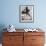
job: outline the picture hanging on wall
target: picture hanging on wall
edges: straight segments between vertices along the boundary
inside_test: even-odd
[[[20,5],[19,8],[19,21],[23,23],[23,22],[26,23],[30,22],[34,22],[34,5]]]

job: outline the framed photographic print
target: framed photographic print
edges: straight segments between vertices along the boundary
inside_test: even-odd
[[[20,5],[19,8],[19,13],[20,17],[19,15],[19,21],[22,22],[26,23],[29,22],[34,22],[34,5]]]

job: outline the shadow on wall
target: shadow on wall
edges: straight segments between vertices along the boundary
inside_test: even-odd
[[[2,43],[2,38],[3,34],[1,34],[7,30],[4,30],[2,29],[6,28],[4,24],[0,24],[0,43]]]

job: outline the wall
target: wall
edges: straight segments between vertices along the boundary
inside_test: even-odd
[[[34,0],[36,1],[32,0],[27,0],[29,1],[25,0],[19,0],[21,1],[17,0],[1,0],[0,3],[1,1],[0,5],[1,3],[1,8],[0,21],[0,26],[1,24],[6,26],[10,24],[12,24],[17,28],[27,28],[31,27],[29,28],[34,27],[40,27],[38,26],[46,28],[46,22],[43,20],[46,20],[46,12],[45,14],[46,10],[46,5],[45,7],[46,2],[45,4],[46,1],[41,0],[43,1],[39,0]],[[34,5],[34,23],[20,23],[19,20],[19,5]]]
[[[46,7],[45,3],[46,5],[46,0],[41,0],[43,1],[39,0],[0,0],[0,32],[2,28],[6,27],[10,24],[12,24],[16,27],[14,28],[34,28],[39,27],[42,28],[46,33],[46,20],[45,22],[46,18]],[[19,5],[34,5],[34,23],[20,23],[19,20]]]

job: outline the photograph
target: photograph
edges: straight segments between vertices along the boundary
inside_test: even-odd
[[[19,9],[20,7],[19,11],[20,13],[19,12],[20,18],[20,22],[33,22],[34,20],[34,5],[20,5]]]

